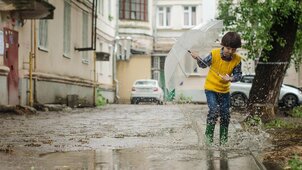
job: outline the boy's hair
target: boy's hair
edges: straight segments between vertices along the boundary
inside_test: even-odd
[[[226,33],[222,38],[221,43],[222,46],[234,48],[240,48],[241,46],[241,38],[239,34],[235,32],[230,32]]]

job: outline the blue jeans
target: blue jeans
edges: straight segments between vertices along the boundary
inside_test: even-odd
[[[229,111],[230,105],[230,94],[228,93],[220,93],[212,91],[206,90],[205,91],[205,92],[209,109],[209,112],[207,116],[207,124],[211,125],[215,125],[219,115],[220,117],[220,125],[228,127],[230,119],[230,115]]]

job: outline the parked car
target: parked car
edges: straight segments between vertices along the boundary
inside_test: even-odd
[[[231,96],[231,105],[234,107],[242,107],[246,106],[252,84],[254,77],[254,75],[244,75],[239,82],[233,83],[232,83],[230,88]],[[282,86],[280,90],[279,100],[279,104],[288,108],[291,108],[298,105],[302,103],[302,91],[296,87],[295,86],[282,84]]]
[[[130,98],[131,104],[137,104],[140,102],[155,102],[158,104],[163,104],[163,102],[164,94],[162,89],[159,85],[157,80],[147,79],[141,79],[135,81],[132,87],[131,96]]]

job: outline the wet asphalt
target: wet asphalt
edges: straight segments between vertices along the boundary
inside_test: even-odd
[[[219,128],[215,128],[215,143],[211,146],[205,145],[203,136],[207,111],[207,105],[187,104],[175,104],[157,105],[146,103],[137,105],[119,105],[115,104],[103,106],[102,108],[84,108],[58,112],[40,112],[34,115],[16,115],[4,113],[0,114],[0,169],[6,170],[11,169],[54,169],[58,170],[73,169],[111,170],[138,169],[180,169],[237,170],[251,170],[264,169],[259,156],[262,150],[269,146],[267,133],[259,131],[254,134],[243,130],[239,123],[243,116],[232,112],[231,124],[229,131],[229,143],[222,147],[218,145]]]

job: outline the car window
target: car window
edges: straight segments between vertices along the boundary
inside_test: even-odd
[[[243,76],[241,80],[241,82],[248,83],[252,83],[254,78],[254,76]]]
[[[156,85],[156,82],[154,81],[138,81],[137,80],[136,85],[154,85],[152,86]]]

